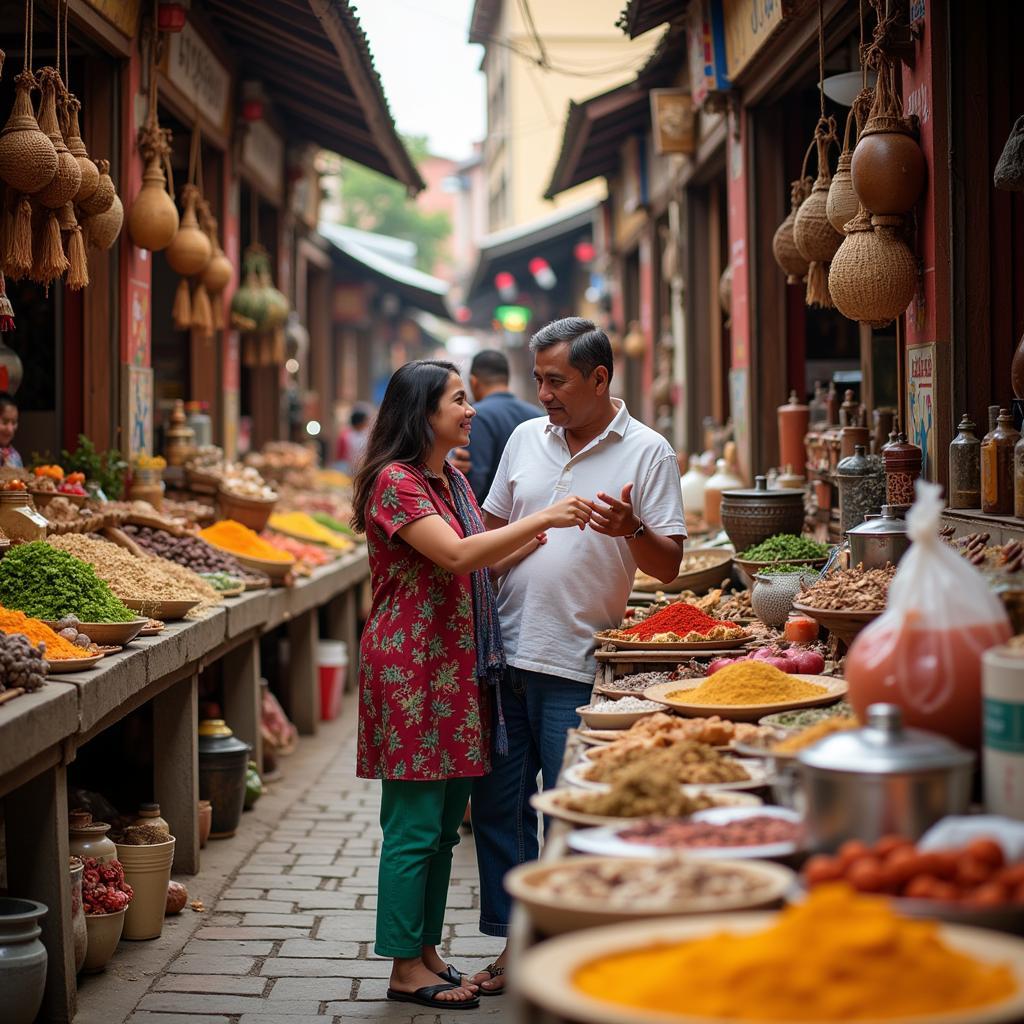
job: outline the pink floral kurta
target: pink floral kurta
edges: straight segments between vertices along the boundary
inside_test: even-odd
[[[396,780],[432,780],[483,775],[490,771],[488,705],[477,677],[470,575],[456,575],[438,566],[404,542],[396,533],[403,527],[424,516],[439,514],[460,537],[464,536],[445,487],[418,468],[394,462],[380,472],[367,512],[367,540],[373,593],[371,611],[361,639],[357,770],[360,777]],[[447,466],[448,474],[459,472]]]

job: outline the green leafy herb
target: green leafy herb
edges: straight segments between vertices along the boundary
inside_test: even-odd
[[[91,440],[84,435],[79,435],[77,447],[73,453],[66,450],[62,451],[61,462],[67,472],[82,472],[88,482],[99,486],[109,500],[121,500],[124,490],[124,480],[128,465],[118,450],[114,449],[104,452],[99,452]]]
[[[779,561],[814,560],[828,557],[829,546],[810,539],[791,534],[778,534],[748,549],[738,556],[742,560],[767,563]]]

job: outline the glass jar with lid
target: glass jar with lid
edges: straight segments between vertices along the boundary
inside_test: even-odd
[[[983,513],[994,515],[1012,515],[1014,511],[1014,449],[1021,436],[1015,428],[1009,411],[1004,408],[999,411],[995,428],[986,435],[981,445],[981,507]]]
[[[954,509],[981,508],[980,460],[981,443],[976,434],[976,423],[964,412],[958,427],[958,433],[951,443],[949,450],[949,507]]]
[[[857,444],[853,454],[839,462],[836,469],[836,477],[839,493],[840,527],[844,534],[864,521],[865,516],[879,511],[885,501],[885,478],[881,459],[876,456],[868,456],[865,445]]]

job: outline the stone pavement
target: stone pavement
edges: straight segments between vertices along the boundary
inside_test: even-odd
[[[390,963],[372,956],[377,885],[379,785],[354,778],[355,702],[349,696],[338,721],[324,725],[315,738],[303,738],[296,753],[283,761],[285,775],[244,818],[237,837],[209,843],[203,853],[203,871],[194,878],[183,878],[192,897],[201,896],[208,910],[167,919],[162,938],[152,943],[122,943],[106,974],[82,979],[76,1024],[337,1024],[432,1024],[497,1022],[502,1019],[507,997],[482,999],[478,1010],[442,1012],[384,1000]],[[503,945],[478,933],[478,882],[473,841],[466,836],[455,852],[443,954],[468,973],[488,963]]]

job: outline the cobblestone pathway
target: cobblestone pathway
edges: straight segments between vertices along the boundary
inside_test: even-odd
[[[234,872],[217,900],[207,900],[209,912],[170,962],[152,971],[152,982],[127,1016],[129,1024],[314,1024],[379,1021],[383,1024],[443,1024],[501,1020],[504,998],[482,1000],[479,1010],[440,1012],[385,1001],[390,962],[373,957],[374,913],[377,897],[378,785],[354,778],[354,729],[328,727],[307,744],[331,744],[337,751],[306,765],[306,775],[292,791],[256,846]],[[501,948],[502,942],[481,936],[477,930],[478,884],[473,840],[464,837],[455,854],[443,954],[464,970],[479,969]],[[103,1011],[103,987],[91,989],[81,1020],[111,1023],[125,1019],[122,1013]],[[89,986],[116,983],[114,977],[90,979]],[[348,701],[344,712],[351,721],[353,708]]]

